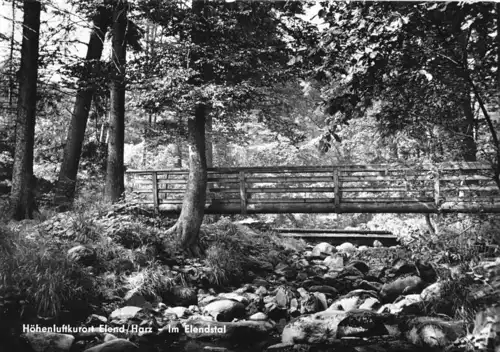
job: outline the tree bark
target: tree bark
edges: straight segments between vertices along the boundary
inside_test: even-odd
[[[125,76],[126,54],[126,46],[125,37],[127,25],[127,15],[128,5],[126,1],[118,0],[113,11],[113,34],[112,45],[113,69],[110,92],[110,117],[107,166],[105,190],[105,201],[112,203],[118,201],[124,192],[124,144],[125,112]]]
[[[21,59],[21,65],[19,73],[19,91],[18,110],[16,128],[16,144],[13,169],[11,193],[11,204],[12,218],[18,220],[32,217],[37,208],[34,193],[35,179],[33,175],[33,154],[36,117],[37,89],[39,44],[39,35],[41,6],[40,2],[25,0],[24,5],[23,32]]]
[[[95,85],[91,82],[84,82],[93,79],[99,71],[99,61],[102,54],[105,35],[109,25],[110,19],[110,15],[104,7],[99,7],[96,15],[93,20],[94,29],[90,36],[85,64],[87,74],[81,80],[79,89],[78,89],[65,145],[63,159],[55,187],[54,204],[58,205],[60,209],[64,209],[71,205],[74,198],[78,168],[83,143],[92,100],[95,90]]]
[[[213,123],[211,114],[207,114],[206,116],[205,129],[205,141],[206,151],[207,167],[211,168],[214,167],[213,158],[213,138],[212,134],[213,128]]]
[[[186,190],[180,215],[175,225],[167,231],[167,234],[176,234],[182,249],[188,254],[192,256],[198,256],[202,253],[199,244],[199,230],[203,220],[206,197],[207,177],[207,164],[205,150],[205,129],[206,107],[203,105],[196,105],[194,116],[188,119],[187,127],[188,131],[189,167],[189,172]]]
[[[10,43],[9,63],[10,67],[9,68],[9,108],[12,109],[14,100],[15,82],[14,57],[14,53],[16,21],[16,0],[12,0],[12,8],[11,6],[12,14],[12,23]],[[11,113],[14,110],[10,110]]]
[[[467,161],[477,161],[477,147],[475,139],[475,124],[474,113],[471,105],[470,90],[467,86],[466,93],[464,99],[462,103],[462,107],[464,116],[461,132],[463,137],[463,141],[461,153],[462,160]]]
[[[207,163],[205,133],[207,110],[207,106],[199,102],[195,104],[194,113],[194,117],[188,118],[188,124],[187,129],[189,153],[188,157],[189,167],[189,175],[180,215],[178,220],[174,226],[167,231],[167,235],[176,233],[182,250],[188,254],[194,256],[198,256],[202,253],[199,244],[199,231],[203,220],[206,197],[207,179]],[[191,33],[192,42],[198,46],[202,47],[207,45],[207,31],[199,26],[203,19],[209,16],[207,8],[204,1],[200,0],[194,0],[192,3],[192,10],[197,22],[193,26]],[[213,77],[213,69],[211,64],[207,63],[198,68],[200,75],[191,77],[190,80],[194,86],[199,86],[210,81]],[[196,67],[196,62],[203,56],[203,51],[199,50],[195,50],[191,53],[190,60],[190,67]]]

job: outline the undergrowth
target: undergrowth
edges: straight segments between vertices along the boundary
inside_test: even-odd
[[[38,242],[26,239],[20,234],[2,227],[0,237],[2,241],[0,245],[0,268],[0,283],[3,289],[9,289],[14,288],[23,294],[26,301],[34,307],[39,315],[51,317],[57,316],[67,303],[77,300],[91,304],[96,303],[99,299],[99,290],[96,286],[92,274],[89,270],[69,261],[63,252],[55,250]]]
[[[202,241],[207,249],[205,261],[212,273],[210,281],[218,285],[237,284],[250,278],[252,272],[254,273],[263,270],[263,263],[268,263],[273,266],[283,259],[287,251],[302,250],[306,247],[304,240],[286,239],[272,233],[263,233],[257,232],[245,226],[234,224],[227,218],[224,217],[215,223],[203,226],[203,232]]]

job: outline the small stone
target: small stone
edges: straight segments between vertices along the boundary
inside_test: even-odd
[[[186,316],[186,312],[188,311],[188,308],[180,306],[177,307],[169,308],[164,312],[168,314],[171,313],[175,314],[178,318],[182,318]]]
[[[218,321],[227,322],[231,321],[235,318],[239,318],[243,316],[245,312],[245,307],[242,303],[231,300],[224,299],[224,300],[215,301],[209,304],[203,308],[203,312],[213,317]]]
[[[249,317],[249,320],[260,321],[269,319],[265,313],[261,312],[257,312]]]
[[[126,323],[127,320],[135,317],[137,313],[141,311],[142,309],[143,308],[132,306],[124,306],[126,307],[119,308],[112,312],[109,318],[111,320],[117,320],[122,323]]]

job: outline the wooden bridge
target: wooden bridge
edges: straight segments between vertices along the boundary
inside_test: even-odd
[[[208,169],[208,177],[206,213],[219,214],[284,213],[432,213],[469,212],[500,213],[500,192],[495,182],[491,165],[476,163],[445,163],[420,165],[411,167],[403,165],[346,165],[299,167],[256,167],[216,168]],[[133,193],[138,202],[161,211],[176,213],[180,212],[187,181],[188,171],[184,169],[172,169],[168,170],[135,170],[127,172],[128,179],[127,184],[128,191]]]

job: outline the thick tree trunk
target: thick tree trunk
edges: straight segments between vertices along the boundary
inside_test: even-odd
[[[203,105],[198,105],[195,109],[194,118],[188,118],[189,173],[186,190],[180,215],[177,222],[172,228],[168,230],[169,234],[176,233],[182,249],[190,255],[194,256],[198,256],[202,253],[199,244],[199,230],[203,220],[206,197],[207,175],[207,166],[205,150],[205,129],[206,107]]]
[[[113,13],[113,37],[112,41],[113,61],[113,76],[111,81],[110,98],[110,117],[107,166],[105,193],[105,200],[109,202],[115,202],[119,200],[124,191],[124,149],[125,107],[125,76],[126,50],[125,35],[127,24],[127,5],[126,1],[118,0]]]
[[[207,180],[207,165],[205,133],[207,111],[207,107],[203,104],[197,103],[195,107],[194,117],[188,118],[188,124],[187,128],[189,153],[188,159],[189,165],[189,175],[182,207],[177,223],[167,231],[167,235],[169,234],[176,233],[180,243],[181,248],[188,254],[194,256],[198,256],[202,253],[199,244],[199,232],[203,219],[206,196]],[[203,22],[205,18],[209,16],[208,11],[204,1],[200,0],[194,0],[192,3],[192,11],[199,22],[194,25],[191,34],[192,42],[202,47],[207,45],[207,34],[206,29],[202,29],[198,24]],[[210,81],[213,77],[213,67],[208,63],[203,65],[199,70],[200,75],[191,77],[190,82],[197,86]],[[190,67],[196,67],[197,62],[203,55],[203,50],[196,50],[191,53],[190,62]]]
[[[71,205],[74,198],[78,168],[83,142],[93,95],[95,91],[95,87],[93,83],[85,82],[80,82],[80,86],[78,90],[64,150],[64,155],[55,189],[54,203],[63,209]],[[103,44],[106,32],[109,25],[109,13],[101,6],[93,21],[94,29],[90,37],[86,58],[86,67],[87,73],[82,81],[92,80],[99,71],[99,61],[101,57],[103,49]]]
[[[23,37],[22,41],[21,64],[19,75],[19,90],[18,111],[16,127],[16,144],[12,179],[11,196],[12,218],[19,220],[33,217],[33,213],[36,209],[36,201],[34,195],[35,180],[33,174],[33,153],[36,118],[37,88],[40,16],[41,8],[40,1],[24,1]]]
[[[474,111],[472,110],[471,103],[470,94],[467,90],[466,98],[463,100],[462,107],[464,115],[461,132],[463,140],[461,151],[462,160],[469,161],[476,161],[477,148],[475,136],[475,126],[476,122],[474,118]]]
[[[468,88],[465,97],[462,104],[462,107],[464,115],[464,119],[462,124],[462,128],[461,132],[463,137],[463,141],[461,151],[461,156],[462,160],[467,161],[477,161],[477,147],[475,139],[475,122],[473,109],[472,109],[469,89]]]

